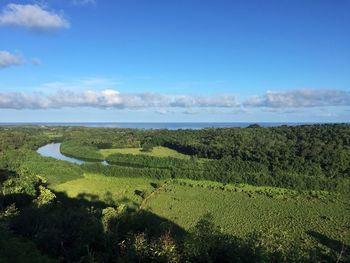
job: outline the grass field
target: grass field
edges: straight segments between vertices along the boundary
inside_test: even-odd
[[[348,245],[350,244],[349,224],[350,220],[349,207],[350,203],[347,197],[339,195],[329,195],[321,193],[319,197],[308,194],[283,189],[267,187],[256,187],[248,185],[225,185],[218,183],[203,181],[177,180],[169,183],[163,188],[152,195],[143,203],[143,208],[172,221],[185,229],[193,227],[200,217],[208,213],[212,215],[216,224],[221,227],[224,232],[242,237],[255,230],[282,233],[292,237],[301,237],[306,240],[314,240],[306,232],[314,231],[328,238],[341,241]],[[71,197],[82,197],[92,200],[101,200],[111,204],[125,203],[131,208],[138,209],[143,199],[135,193],[136,190],[145,191],[148,195],[156,189],[150,184],[163,182],[148,178],[128,178],[108,177],[98,174],[84,174],[84,177],[54,186],[53,190],[65,192]]]
[[[135,194],[135,190],[144,191],[150,194],[154,189],[151,185],[151,183],[161,183],[155,179],[145,178],[131,178],[109,177],[99,174],[84,174],[84,177],[57,185],[50,187],[55,191],[67,193],[68,196],[73,198],[80,196],[92,201],[96,201],[98,200],[103,201],[112,205],[115,204],[125,203],[131,208],[138,208],[142,201],[140,196]]]
[[[106,158],[110,155],[116,153],[128,154],[132,154],[137,155],[137,154],[148,155],[158,157],[171,157],[183,159],[187,159],[191,158],[189,156],[168,148],[167,147],[157,146],[156,148],[155,146],[151,152],[145,152],[141,151],[141,148],[122,148],[106,149],[102,149],[98,151],[104,156],[102,157]]]
[[[155,213],[176,223],[186,229],[193,227],[197,220],[206,213],[210,213],[213,217],[216,224],[222,228],[225,232],[244,237],[243,236],[255,230],[260,231],[267,231],[281,233],[296,237],[311,238],[307,233],[309,231],[314,231],[334,240],[340,240],[346,244],[350,244],[349,224],[350,220],[349,208],[350,202],[345,196],[317,198],[302,194],[298,196],[286,193],[277,195],[273,198],[268,196],[260,190],[254,191],[254,187],[250,186],[248,191],[233,191],[218,189],[209,189],[205,187],[183,185],[178,184],[169,184],[163,191],[149,200],[145,208]]]

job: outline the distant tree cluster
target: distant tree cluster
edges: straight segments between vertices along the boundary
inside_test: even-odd
[[[65,141],[65,142],[61,144],[60,150],[63,154],[67,156],[71,156],[82,160],[95,161],[99,161],[103,160],[103,156],[98,152],[98,148],[96,146],[92,145],[87,145],[86,143],[74,141]]]
[[[265,128],[253,125],[248,128],[205,129],[196,131],[189,130],[171,131],[158,131],[153,138],[153,144],[165,146],[185,154],[194,155],[198,157],[220,160],[224,160],[215,170],[219,169],[225,173],[225,169],[220,169],[222,164],[233,172],[227,175],[226,181],[231,181],[232,174],[236,174],[236,178],[252,184],[264,184],[284,187],[306,189],[304,188],[327,189],[345,189],[349,187],[350,171],[350,124],[324,124],[320,125],[286,126]]]

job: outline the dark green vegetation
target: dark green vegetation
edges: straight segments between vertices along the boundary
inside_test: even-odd
[[[262,128],[254,126],[245,129],[239,128],[222,129],[184,130],[175,131],[161,130],[150,131],[94,129],[87,130],[75,128],[69,135],[70,141],[63,143],[61,149],[63,153],[75,157],[96,160],[104,159],[97,149],[121,147],[120,137],[125,140],[123,147],[138,147],[143,145],[164,146],[192,156],[194,158],[187,160],[181,160],[176,158],[139,155],[113,154],[107,157],[107,161],[113,164],[141,167],[164,168],[177,171],[172,176],[185,178],[214,180],[225,183],[248,183],[254,185],[265,185],[302,190],[329,190],[346,191],[350,186],[350,136],[349,125],[311,125],[307,126]],[[198,158],[207,158],[206,162]]]
[[[70,156],[75,157],[79,159],[85,160],[96,161],[103,160],[103,155],[98,152],[98,148],[96,146],[92,145],[86,145],[83,143],[78,142],[74,141],[67,141],[61,145],[61,152],[67,156]]]
[[[28,127],[5,127],[0,129],[0,262],[318,262],[323,261],[346,262],[350,260],[349,210],[350,148],[350,125],[313,125],[311,126],[262,128],[257,126],[246,128],[167,131],[162,130],[100,129],[61,127],[44,128]],[[64,154],[86,160],[107,160],[111,166],[94,163],[79,165],[40,156],[35,151],[39,146],[62,140],[61,150]],[[152,155],[152,150],[159,146],[166,147],[191,156],[187,158],[159,157]],[[137,155],[117,153],[116,148],[142,149],[147,154]],[[101,155],[101,149],[110,149],[110,155]]]

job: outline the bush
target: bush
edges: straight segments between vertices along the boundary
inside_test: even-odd
[[[53,192],[46,188],[40,185],[39,188],[39,195],[35,201],[36,205],[39,207],[41,207],[46,206],[51,204],[55,201],[56,197],[56,196]]]

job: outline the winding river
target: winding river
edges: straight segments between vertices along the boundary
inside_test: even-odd
[[[41,155],[45,157],[51,157],[60,160],[67,161],[72,163],[81,164],[88,162],[89,161],[85,161],[63,155],[60,151],[60,147],[61,143],[52,143],[43,146],[38,149],[37,152]],[[105,161],[100,162],[105,165],[107,165],[109,164]]]

